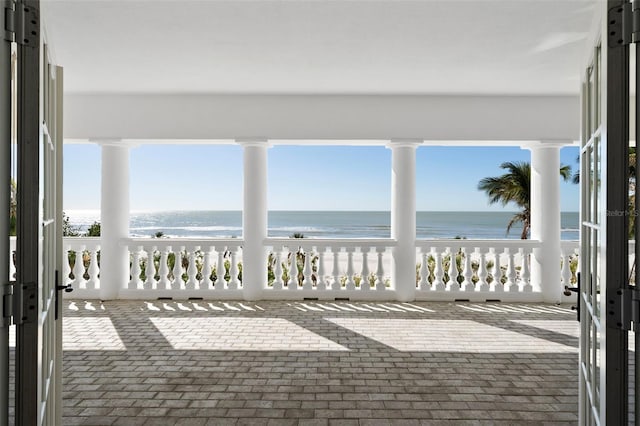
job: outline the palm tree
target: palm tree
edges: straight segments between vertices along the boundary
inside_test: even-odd
[[[494,204],[500,202],[503,206],[512,203],[516,204],[521,210],[512,217],[507,227],[507,235],[513,225],[520,222],[523,224],[521,239],[527,239],[530,229],[531,224],[530,209],[530,194],[531,168],[529,162],[504,162],[499,167],[509,172],[497,177],[488,177],[481,179],[478,185],[478,189],[486,192],[489,197],[490,204]],[[566,181],[571,178],[571,168],[567,165],[560,166],[560,175]]]

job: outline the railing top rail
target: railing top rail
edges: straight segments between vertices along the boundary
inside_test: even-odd
[[[187,247],[198,246],[202,248],[211,247],[239,247],[244,244],[244,240],[240,238],[207,238],[203,239],[183,238],[123,238],[119,243],[123,246],[151,246],[160,248],[185,246]]]
[[[449,247],[460,248],[508,248],[512,249],[517,248],[536,248],[541,246],[541,242],[538,240],[527,240],[489,239],[485,240],[465,239],[420,239],[416,241],[416,246],[421,249],[436,248],[445,248]]]
[[[101,237],[63,237],[63,243],[73,246],[84,245],[93,247],[100,245],[101,241]]]
[[[306,238],[302,239],[298,238],[270,238],[265,239],[263,243],[266,246],[285,246],[308,247],[316,247],[320,248],[333,247],[349,248],[360,247],[393,247],[397,245],[397,241],[395,239],[385,238],[345,238],[341,239],[313,238]]]

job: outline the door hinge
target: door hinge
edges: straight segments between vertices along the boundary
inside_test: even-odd
[[[40,28],[40,23],[38,10],[31,6],[22,3],[18,3],[14,0],[5,0],[4,15],[4,20],[5,40],[15,42],[20,45],[34,48],[38,46],[38,40]]]
[[[616,297],[608,301],[607,311],[607,324],[615,328],[628,331],[640,327],[640,291],[632,287],[631,288],[619,289],[616,293]]]
[[[3,285],[2,298],[2,317],[0,321],[0,326],[5,327],[12,324],[13,312],[13,290],[15,282],[11,281]]]
[[[2,303],[2,326],[17,324],[29,323],[34,322],[37,318],[38,313],[37,308],[37,283],[31,283],[19,284],[15,282],[10,282],[3,286]]]

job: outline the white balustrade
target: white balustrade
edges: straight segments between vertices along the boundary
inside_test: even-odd
[[[122,241],[123,246],[128,248],[132,262],[131,273],[131,280],[125,289],[121,289],[120,298],[155,298],[159,297],[180,298],[217,298],[222,297],[239,298],[240,294],[230,290],[240,290],[242,286],[238,277],[240,269],[239,265],[242,261],[240,247],[243,241],[236,239],[207,239],[199,240],[176,238],[161,238],[157,239],[143,238],[131,238]],[[230,277],[228,283],[226,277]]]
[[[393,294],[384,295],[391,273],[391,248],[395,245],[393,240],[385,239],[303,239],[269,238],[264,242],[276,264],[271,266],[273,274],[265,294],[266,298],[301,298],[305,297],[316,298],[353,298],[376,299],[393,298]],[[287,290],[298,290],[294,293],[287,291],[281,292],[284,283],[281,277],[281,270],[288,270]],[[300,287],[300,276],[303,282]],[[377,256],[372,256],[372,251]]]
[[[416,282],[416,297],[420,300],[484,300],[491,299],[521,301],[534,300],[535,296],[530,285],[530,255],[533,249],[539,246],[539,242],[526,240],[448,240],[418,240],[416,258],[419,272]]]
[[[349,298],[355,300],[395,300],[395,284],[391,279],[392,250],[396,243],[390,239],[307,239],[267,238],[263,244],[270,253],[270,264],[263,293],[264,298],[315,299]],[[416,245],[415,282],[417,300],[487,300],[522,301],[537,300],[540,290],[531,280],[531,251],[541,245],[538,241],[524,240],[419,240]],[[130,251],[130,281],[121,284],[119,298],[151,298],[162,297],[242,298],[242,239],[211,239],[129,238],[120,243]],[[64,239],[63,249],[67,255],[62,266],[62,282],[73,285],[75,291],[65,297],[98,298],[100,289],[100,238],[69,237]],[[562,241],[561,246],[561,285],[576,285],[579,250],[577,241]],[[633,242],[630,242],[630,266],[633,261]],[[14,250],[16,238],[12,238],[10,248]],[[10,253],[12,269],[10,273],[14,275],[13,257]]]
[[[74,290],[72,293],[64,293],[65,297],[75,297],[98,298],[100,289],[100,239],[95,237],[71,237],[63,239],[63,249],[64,253],[62,267],[62,284],[66,285],[71,284]]]

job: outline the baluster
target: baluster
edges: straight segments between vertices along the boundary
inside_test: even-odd
[[[561,254],[562,267],[561,272],[562,286],[571,286],[571,281],[570,258],[570,254],[568,254],[563,250]],[[631,263],[630,266],[634,264]]]
[[[196,278],[197,272],[197,267],[196,263],[197,253],[201,248],[196,246],[195,248],[194,246],[190,252],[187,248],[187,252],[188,264],[186,274],[187,272],[188,279],[184,287],[189,290],[194,290],[199,283]]]
[[[444,275],[442,261],[442,257],[440,253],[437,248],[435,248],[434,256],[435,263],[434,274],[433,289],[436,291],[441,291],[445,290],[445,286],[443,280]]]
[[[382,291],[386,290],[384,279],[384,269],[383,256],[386,251],[386,247],[377,247],[376,250],[377,258],[376,281],[376,291]]]
[[[69,255],[70,247],[69,245],[65,245],[62,256],[63,256],[62,263],[63,263],[62,268],[62,285],[68,285],[71,281],[70,277],[71,271],[69,260]],[[11,262],[13,274],[12,272],[12,279],[15,279],[15,266],[13,262],[13,253],[11,253],[11,258],[12,258]]]
[[[229,290],[236,290],[240,287],[240,282],[238,278],[239,271],[237,261],[237,255],[239,248],[235,247],[231,249],[230,269],[230,273]]]
[[[155,253],[156,247],[152,246],[147,252],[147,262],[145,271],[146,279],[143,285],[143,290],[154,290],[156,280],[155,279],[156,272],[155,259]],[[160,282],[157,287],[164,289],[166,284],[161,285],[162,281],[162,262],[164,258],[165,269],[167,269],[166,264],[166,252],[162,251],[161,257],[159,266]],[[166,273],[165,275],[165,281],[166,279]]]
[[[447,284],[447,291],[456,291],[460,290],[460,285],[457,280],[459,272],[457,267],[456,256],[456,252],[453,251],[452,248],[447,248],[449,255],[450,259],[449,268],[449,280]]]
[[[282,290],[284,286],[283,277],[282,279],[283,272],[282,265],[281,254],[284,249],[283,246],[276,250],[276,247],[274,247],[275,266],[274,271],[275,276],[273,284],[273,290]]]
[[[326,248],[324,247],[317,247],[318,253],[318,261],[316,275],[316,286],[317,290],[321,291],[326,290],[326,285],[324,267],[324,259]]]
[[[333,265],[332,276],[333,274],[332,290],[340,290],[342,286],[341,284],[340,275],[339,255],[341,250],[338,248],[333,248]]]
[[[473,273],[471,265],[471,253],[467,253],[467,249],[463,247],[461,250],[462,251],[461,255],[463,260],[462,264],[463,268],[462,274],[464,279],[462,285],[462,291],[474,291],[474,285],[472,279],[472,273]]]
[[[522,259],[522,264],[520,278],[523,293],[524,292],[532,292],[532,286],[530,283],[530,267],[529,269],[530,261],[530,255],[528,251],[521,248],[520,251]]]
[[[581,269],[581,265],[579,253],[579,248],[575,248],[572,253],[577,259],[576,269],[572,275],[572,278],[575,280],[574,283],[577,283],[577,275],[580,271]],[[635,253],[634,255],[634,263],[635,261]],[[634,250],[630,251],[633,252],[633,251]]]
[[[489,291],[490,287],[487,282],[488,270],[487,272],[486,256],[484,252],[483,252],[481,248],[476,247],[475,249],[479,256],[479,264],[477,273],[478,277],[478,291],[484,292]]]
[[[353,257],[354,248],[347,248],[347,269],[346,273],[347,277],[346,284],[346,290],[355,290],[355,283],[353,278],[354,274]]]
[[[86,288],[86,283],[84,277],[83,277],[85,270],[83,259],[83,253],[85,249],[85,245],[81,245],[75,252],[75,263],[73,268],[73,272],[74,278],[73,285],[77,288]]]
[[[166,247],[161,251],[160,261],[158,269],[159,280],[156,288],[163,289],[171,289],[171,283],[169,279],[169,275],[170,273],[168,261],[170,252],[171,252],[171,247]],[[155,251],[155,246],[151,249]]]
[[[171,283],[171,289],[177,290],[181,289],[184,283],[182,277],[183,270],[182,265],[182,247],[178,246],[174,250],[174,260],[173,275],[174,279]]]
[[[362,266],[361,275],[360,290],[369,291],[371,287],[369,280],[368,256],[370,249],[369,247],[361,247],[362,259]]]
[[[202,279],[200,283],[200,289],[204,289],[209,290],[212,288],[213,284],[211,277],[212,270],[211,259],[211,247],[207,246],[206,250],[204,253],[204,263],[201,274],[202,275]]]
[[[490,287],[490,291],[496,292],[500,292],[504,290],[503,285],[501,281],[502,277],[502,273],[500,257],[501,253],[496,251],[494,254],[494,261],[493,280]],[[494,252],[494,250],[492,247],[491,251]]]
[[[298,250],[297,250],[290,246],[289,251],[289,257],[290,261],[289,270],[289,280],[287,286],[289,290],[298,290],[298,271],[297,262]]]
[[[133,250],[130,254],[131,261],[130,274],[130,279],[126,287],[131,290],[138,290],[138,284],[140,281],[141,268],[140,267],[140,246],[133,246]]]
[[[304,254],[303,281],[303,289],[308,290],[313,289],[312,276],[312,256],[313,256],[311,248],[308,250],[304,250]]]
[[[516,281],[515,258],[515,254],[508,248],[505,249],[507,256],[509,263],[507,269],[507,280],[504,287],[507,291],[512,292],[517,292],[519,289]]]
[[[216,277],[216,281],[214,285],[214,290],[224,290],[226,285],[225,274],[226,274],[225,261],[226,247],[219,247],[221,248],[216,248],[218,252],[218,259],[216,271],[217,276]]]
[[[428,253],[423,250],[422,248],[420,256],[421,260],[419,274],[420,272],[419,289],[425,291],[430,290],[430,284],[428,278],[429,278],[428,259]]]

